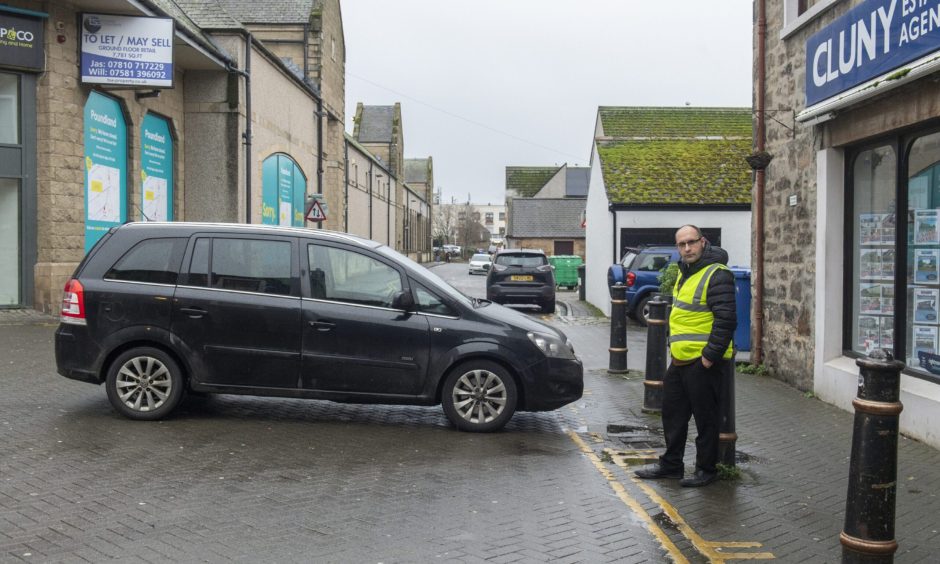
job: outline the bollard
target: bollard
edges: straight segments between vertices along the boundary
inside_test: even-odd
[[[648,413],[660,413],[662,409],[663,391],[663,379],[666,369],[667,333],[668,328],[666,316],[667,303],[661,299],[660,295],[656,294],[648,303],[649,309],[646,361],[646,370],[644,384],[644,398],[642,411]]]
[[[721,376],[719,396],[719,452],[718,463],[731,467],[736,465],[735,457],[737,436],[736,432],[735,415],[735,361],[734,358],[724,362]]]
[[[627,315],[626,311],[627,305],[625,294],[627,289],[622,284],[618,283],[611,287],[612,298],[611,303],[611,319],[610,356],[608,373],[615,374],[622,374],[627,373],[627,348],[626,333]]]
[[[585,301],[586,297],[585,294],[586,290],[585,285],[586,277],[586,266],[583,264],[577,266],[577,268],[579,287],[579,301]]]
[[[856,359],[856,363],[860,368],[857,397],[853,401],[855,412],[844,528],[840,535],[843,563],[891,563],[898,546],[895,537],[895,527],[898,431],[899,427],[899,415],[903,408],[899,400],[900,372],[905,364],[894,359],[887,350],[876,350],[867,358]]]

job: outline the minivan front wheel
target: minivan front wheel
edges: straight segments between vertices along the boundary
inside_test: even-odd
[[[183,396],[183,380],[181,371],[175,360],[162,350],[149,347],[139,347],[123,352],[110,365],[106,382],[106,387],[109,401],[116,410],[127,418],[138,420],[155,420],[165,417],[177,406]]]
[[[512,377],[502,366],[489,361],[480,360],[464,363],[452,369],[444,383],[442,394],[442,402],[444,411],[449,420],[460,430],[474,432],[492,432],[500,429],[507,423],[514,413],[518,398],[516,386]]]

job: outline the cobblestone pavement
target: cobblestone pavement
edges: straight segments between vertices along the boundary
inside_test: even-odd
[[[575,419],[570,411],[516,415],[505,432],[485,436],[453,431],[439,408],[340,405],[327,402],[224,396],[188,400],[174,417],[154,424],[123,419],[110,408],[102,388],[65,379],[55,374],[52,350],[53,323],[0,324],[0,342],[5,346],[0,367],[0,562],[97,562],[114,559],[124,562],[301,562],[503,562],[526,561],[593,562],[662,562],[664,551],[567,433]]]

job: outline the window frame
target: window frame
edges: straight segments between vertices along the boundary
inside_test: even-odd
[[[299,298],[301,294],[300,271],[298,260],[298,245],[295,237],[248,233],[203,233],[194,233],[190,238],[183,260],[177,285],[204,290],[223,292],[233,292],[266,296],[270,297]],[[212,286],[212,265],[215,240],[230,239],[277,242],[286,242],[290,244],[291,253],[290,278],[290,291],[285,294],[233,289],[219,288]],[[192,283],[192,262],[198,242],[208,239],[209,243],[206,285],[197,285]]]
[[[187,236],[167,236],[165,237],[150,237],[142,239],[134,244],[110,265],[102,276],[102,279],[111,282],[119,282],[141,284],[148,284],[164,286],[175,286],[179,284],[182,277],[182,269],[188,245]],[[175,278],[174,282],[163,282],[118,278],[110,276],[117,266],[145,245],[153,244],[159,242],[168,241],[172,245],[179,244],[183,247],[178,251],[178,256],[174,257],[171,250],[170,260],[176,263]],[[173,271],[165,271],[170,274]]]
[[[315,245],[336,249],[361,255],[387,266],[398,273],[401,285],[401,291],[412,292],[411,288],[408,283],[409,277],[402,267],[379,254],[360,247],[322,239],[310,238],[304,238],[301,242],[298,254],[302,255],[301,282],[302,299],[338,304],[353,307],[375,308],[390,311],[405,311],[397,308],[364,304],[327,298],[317,298],[312,296],[312,290],[309,277],[311,270],[309,259],[309,245]]]
[[[895,184],[895,242],[895,274],[893,283],[895,299],[893,319],[894,338],[891,352],[895,358],[905,362],[903,374],[934,383],[940,383],[940,375],[931,374],[925,371],[914,370],[907,366],[907,347],[910,337],[907,317],[908,301],[907,291],[908,255],[912,247],[908,243],[908,212],[909,200],[908,171],[911,151],[918,139],[940,132],[940,120],[931,120],[846,148],[844,175],[843,280],[842,355],[853,359],[864,358],[864,354],[855,351],[852,342],[852,328],[856,320],[853,312],[854,272],[857,260],[854,236],[855,220],[854,216],[855,200],[854,170],[856,160],[864,151],[883,146],[890,146],[894,149],[897,160]]]

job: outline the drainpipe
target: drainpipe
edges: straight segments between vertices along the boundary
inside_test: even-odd
[[[245,173],[246,195],[246,223],[251,224],[252,220],[251,213],[251,189],[252,185],[251,180],[251,168],[252,124],[251,83],[251,63],[252,33],[243,31],[242,35],[246,42],[245,63],[245,71],[241,70],[236,67],[234,62],[229,62],[227,68],[228,72],[239,75],[245,78],[245,101],[246,121],[245,130],[242,135],[245,148]]]
[[[387,203],[387,238],[388,246],[394,249],[395,248],[392,243],[391,238],[390,211],[391,207],[390,196],[391,191],[390,189],[391,179],[391,175],[389,174],[387,189],[386,199]]]
[[[323,140],[323,122],[325,115],[323,107],[322,97],[317,97],[317,160],[317,193],[323,195],[323,176],[324,172],[323,165],[323,150],[322,146]],[[318,221],[316,226],[322,229],[322,221]]]
[[[369,207],[368,205],[369,213],[369,239],[373,239],[373,170],[374,164],[370,159],[369,176]]]
[[[348,224],[348,214],[349,174],[349,167],[348,144],[344,139],[344,214],[343,231],[349,233]]]
[[[765,170],[762,166],[756,172],[754,227],[756,232],[754,291],[754,348],[752,358],[752,363],[757,366],[763,362],[763,349],[762,345],[763,331],[764,251],[764,208]],[[757,113],[756,149],[758,154],[765,152],[765,82],[766,0],[758,0],[758,56],[756,109]]]

